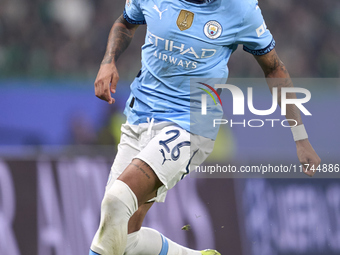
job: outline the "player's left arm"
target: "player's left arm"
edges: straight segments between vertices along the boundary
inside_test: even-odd
[[[294,87],[289,75],[288,71],[283,63],[279,58],[274,48],[268,53],[260,56],[254,55],[254,56],[261,67],[267,79],[267,83],[272,93],[273,88],[277,86],[278,92],[278,103],[281,107],[281,87]],[[315,169],[320,165],[321,160],[315,151],[307,138],[307,139],[300,140],[296,141],[297,153],[299,160],[304,167],[304,172],[309,176],[313,176],[316,172],[309,169]],[[300,110],[293,104],[287,105],[286,118],[296,120],[298,126],[303,124],[301,117]],[[287,93],[287,98],[291,99],[295,99],[297,94],[293,93]],[[307,172],[304,164],[308,164],[309,166]],[[295,124],[295,122],[289,122],[291,126]]]

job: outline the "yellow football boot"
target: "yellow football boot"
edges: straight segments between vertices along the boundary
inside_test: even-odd
[[[201,254],[204,255],[221,255],[218,251],[209,249],[201,251]]]

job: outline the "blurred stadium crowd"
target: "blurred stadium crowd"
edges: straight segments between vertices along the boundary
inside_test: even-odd
[[[0,77],[46,78],[65,77],[94,79],[104,52],[108,34],[114,20],[121,14],[125,4],[125,0],[1,0],[0,5]],[[338,77],[340,72],[340,48],[337,44],[340,40],[340,2],[336,0],[321,1],[317,0],[287,0],[283,1],[271,0],[260,0],[260,6],[262,10],[267,24],[277,42],[277,50],[281,58],[285,62],[293,77]],[[134,60],[139,58],[141,46],[144,40],[144,28],[138,30],[133,44],[119,61],[120,77],[126,80],[132,80],[139,68],[140,62]],[[233,56],[230,63],[231,77],[248,77],[261,76],[257,65],[250,61],[242,61],[249,57],[240,50],[235,53],[238,57]]]
[[[119,138],[119,123],[123,122],[122,112],[128,92],[128,84],[136,75],[140,67],[140,48],[144,41],[145,26],[139,27],[129,48],[118,61],[121,86],[119,97],[114,107],[110,107],[96,98],[93,93],[93,83],[105,50],[108,34],[113,23],[122,12],[125,4],[125,0],[1,0],[0,5],[0,88],[7,86],[2,93],[2,109],[12,109],[8,114],[1,113],[2,119],[0,123],[0,144],[28,144],[17,137],[32,137],[31,133],[34,131],[42,144],[55,144],[53,139],[43,139],[43,131],[56,135],[67,129],[71,130],[68,138],[59,137],[54,140],[73,144],[115,144]],[[260,0],[259,4],[261,8],[267,24],[277,42],[276,49],[293,77],[340,77],[340,48],[337,44],[340,40],[340,2],[336,0],[321,1],[317,0],[287,0],[283,1],[271,0]],[[263,77],[262,72],[250,54],[246,53],[239,47],[229,61],[230,77]],[[72,81],[79,81],[89,91],[83,92],[83,101],[73,102],[72,97]],[[17,85],[35,89],[26,91],[14,87],[10,80],[15,80]],[[19,104],[8,96],[23,97]],[[77,118],[67,117],[73,112],[78,112]],[[106,121],[98,121],[100,111]],[[53,113],[55,124],[50,121],[49,114]],[[52,91],[43,91],[45,87],[56,88]],[[64,102],[62,107],[54,102]],[[26,114],[20,114],[26,108]],[[81,114],[77,108],[83,109]],[[92,109],[92,116],[88,117]],[[79,100],[80,90],[77,95]],[[49,98],[47,103],[44,98]],[[19,114],[20,118],[14,116]]]
[[[97,226],[100,204],[115,148],[120,138],[120,124],[126,120],[122,113],[129,91],[128,86],[140,68],[140,48],[144,41],[145,25],[139,28],[129,48],[118,61],[120,84],[115,95],[116,103],[112,106],[94,96],[93,83],[105,50],[107,38],[112,24],[122,12],[126,0],[0,0],[0,254],[19,255],[86,254]],[[340,180],[317,173],[318,179],[304,179],[216,178],[187,178],[168,195],[166,205],[153,208],[145,219],[146,226],[153,227],[172,239],[190,247],[203,246],[215,238],[216,247],[222,254],[273,255],[283,254],[316,255],[340,255]],[[276,41],[276,50],[293,77],[338,78],[340,74],[340,0],[258,0],[265,20]],[[220,130],[214,151],[208,159],[207,164],[233,165],[298,164],[290,132],[265,127],[260,129],[232,129],[225,125]],[[340,79],[316,79],[311,87],[313,102],[307,106],[313,114],[313,118],[304,118],[313,145],[325,164],[339,163],[340,121],[336,113],[340,104]],[[252,56],[239,48],[229,60],[230,77],[263,77],[263,73]],[[258,90],[260,103],[266,103],[265,98],[271,99],[267,87],[264,83]],[[189,223],[193,227],[191,232],[178,230]]]

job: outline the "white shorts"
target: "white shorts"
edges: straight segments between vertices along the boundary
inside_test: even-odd
[[[116,157],[112,166],[108,183],[107,188],[111,186],[112,184],[126,168],[134,158],[140,159],[148,164],[153,170],[160,180],[164,185],[158,189],[157,196],[149,201],[164,202],[168,190],[175,186],[175,184],[186,176],[190,171],[201,164],[206,159],[213,149],[214,140],[190,133],[173,123],[169,122],[159,122],[155,123],[151,122],[137,125],[123,124],[121,128],[121,139],[118,147],[118,151]]]

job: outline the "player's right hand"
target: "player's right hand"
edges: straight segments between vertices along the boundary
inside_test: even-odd
[[[95,95],[99,98],[103,100],[108,102],[109,104],[113,104],[115,101],[111,94],[116,92],[116,87],[119,79],[119,75],[116,67],[115,64],[111,63],[109,64],[103,64],[101,65],[99,70],[94,84],[95,90]]]

